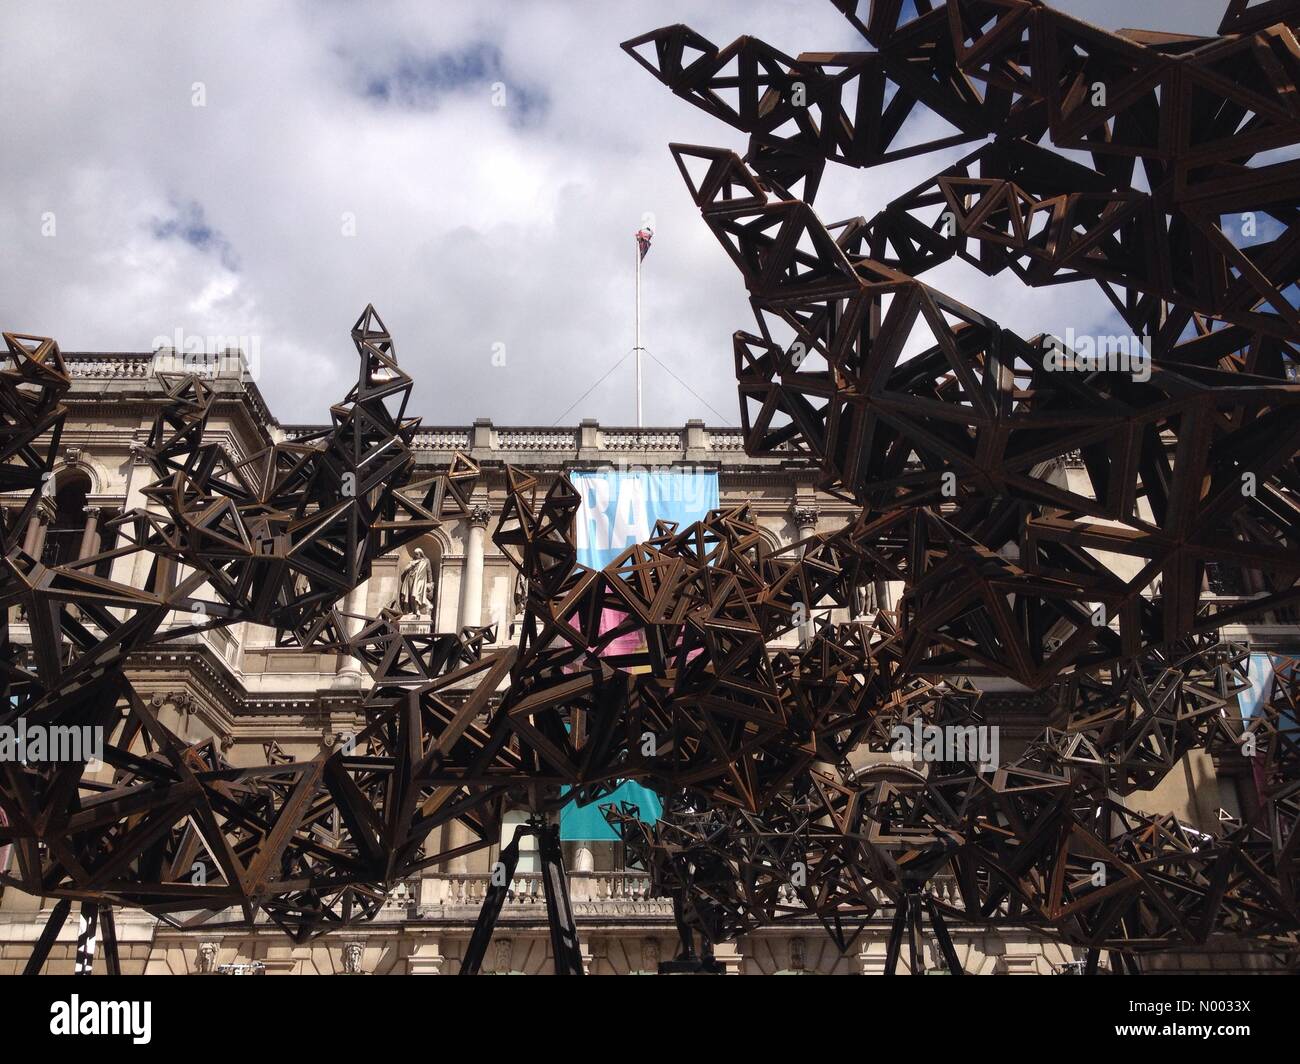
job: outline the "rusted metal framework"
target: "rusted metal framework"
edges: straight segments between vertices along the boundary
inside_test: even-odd
[[[875,920],[890,920],[889,971],[907,948],[914,972],[926,921],[949,970],[960,971],[948,923],[1029,928],[1122,960],[1227,934],[1285,954],[1297,950],[1300,665],[1285,658],[1252,716],[1236,708],[1249,684],[1246,649],[1219,638],[1223,624],[1291,611],[1300,600],[1300,384],[1295,383],[1300,246],[1297,79],[1299,2],[1231,3],[1218,39],[1099,30],[1031,0],[956,0],[950,3],[838,2],[875,51],[789,57],[749,37],[721,50],[679,25],[624,45],[671,90],[751,136],[749,153],[676,145],[672,150],[704,219],[743,273],[758,329],[735,334],[735,366],[750,455],[793,445],[821,469],[820,487],[862,506],[847,527],[771,552],[744,507],[719,510],[687,529],[666,524],[599,571],[577,563],[574,485],[507,469],[508,496],[493,538],[528,586],[517,646],[498,648],[493,631],[405,632],[395,611],[354,617],[338,607],[380,556],[466,511],[479,470],[463,455],[435,477],[415,479],[409,380],[373,307],[353,327],[360,376],[325,430],[233,463],[203,435],[214,397],[200,377],[176,377],[143,453],[157,477],[107,553],[51,567],[26,552],[22,534],[54,467],[68,381],[53,340],[11,335],[0,381],[0,488],[12,497],[2,528],[0,721],[101,727],[108,738],[102,765],[0,763],[0,843],[15,847],[7,884],[60,900],[28,968],[38,971],[74,899],[111,933],[112,906],[138,906],[182,926],[199,926],[231,907],[245,923],[263,912],[298,940],[375,914],[390,883],[498,839],[504,801],[526,805],[543,846],[557,972],[582,972],[556,838],[545,818],[568,801],[602,801],[626,778],[654,787],[666,804],[657,825],[608,805],[630,853],[674,900],[684,950],[665,970],[714,971],[713,943],[765,924],[815,916],[843,951]],[[269,745],[263,766],[232,767],[214,742],[188,743],[164,727],[124,674],[131,651],[241,620],[272,626],[283,644],[350,654],[368,671],[363,730],[349,747],[296,762]],[[1033,285],[1096,282],[1131,329],[1150,335],[1148,374],[1092,366],[1051,337],[1022,338],[916,279],[954,257]],[[971,140],[981,147],[872,217],[825,226],[811,207],[827,161],[864,168]],[[1126,806],[1197,749],[1249,767],[1258,801],[1209,832]],[[996,728],[998,705],[975,682],[991,676],[1020,685],[1035,734],[995,765],[961,752],[896,760],[898,730]],[[827,619],[881,580],[904,584],[900,603],[845,624]],[[1208,566],[1239,572],[1251,595],[1224,610],[1201,593]],[[476,971],[501,904],[491,894],[462,969]],[[101,563],[145,555],[142,587],[95,575]],[[917,144],[907,125],[924,108],[957,132]],[[1253,214],[1261,238],[1243,244],[1224,225],[1230,214]],[[455,819],[471,841],[439,852],[433,832]],[[22,607],[31,650],[9,641],[9,608]],[[1136,577],[1117,576],[1106,556],[1137,558]],[[1062,475],[1076,454],[1087,485]]]
[[[1106,32],[1033,0],[833,0],[873,49],[791,57],[750,36],[721,49],[684,25],[630,39],[623,48],[674,93],[750,137],[748,152],[675,144],[671,151],[702,217],[743,275],[758,329],[735,333],[734,356],[748,454],[795,448],[818,463],[822,488],[863,505],[862,535],[838,543],[906,590],[883,651],[894,696],[924,677],[935,682],[906,710],[870,698],[851,743],[869,747],[901,713],[962,717],[981,703],[949,691],[953,676],[1010,678],[1058,706],[1021,758],[991,774],[954,762],[843,774],[866,809],[864,826],[843,826],[867,848],[850,861],[896,909],[889,965],[896,963],[900,928],[937,904],[924,887],[939,872],[956,877],[962,920],[1039,926],[1088,948],[1132,951],[1203,940],[1216,929],[1295,946],[1294,667],[1284,662],[1265,707],[1247,723],[1230,709],[1245,683],[1245,650],[1217,642],[1225,623],[1289,615],[1300,596],[1300,388],[1296,383],[1300,262],[1300,117],[1293,99],[1300,71],[1300,3],[1230,4],[1216,39],[1136,31]],[[1095,282],[1143,346],[1144,363],[1095,359],[1051,336],[1022,337],[917,279],[954,258],[990,275],[1008,271],[1030,287]],[[749,823],[701,831],[689,816],[652,829],[611,808],[628,842],[668,888],[698,896],[691,910],[780,919],[781,906],[758,903],[748,872],[765,832]],[[1190,749],[1237,755],[1250,746],[1261,801],[1245,823],[1224,822],[1213,836],[1123,808],[1116,797],[1153,788]],[[980,146],[873,215],[825,225],[812,208],[827,163],[870,168],[969,142]],[[1237,573],[1249,599],[1227,609],[1209,609],[1202,592],[1208,568]],[[683,853],[709,852],[707,885],[682,885]],[[1135,577],[1117,576],[1106,556],[1135,559]],[[1062,474],[1066,459],[1079,460],[1085,488]],[[835,902],[805,898],[803,911],[839,910]],[[829,805],[812,814],[839,823]]]
[[[199,376],[176,377],[143,453],[158,478],[144,493],[152,505],[122,515],[115,548],[65,565],[44,566],[17,541],[53,469],[67,381],[53,340],[6,335],[10,359],[0,383],[5,429],[4,487],[32,491],[15,512],[6,511],[4,577],[0,598],[5,703],[0,722],[103,729],[103,762],[0,763],[0,802],[15,853],[5,881],[36,895],[142,908],[186,927],[233,906],[249,922],[261,911],[297,938],[377,912],[389,884],[422,864],[424,842],[434,828],[457,816],[489,838],[493,826],[480,823],[482,799],[453,786],[430,789],[421,775],[444,741],[438,690],[450,683],[476,690],[455,711],[468,720],[483,708],[508,665],[508,657],[481,654],[485,630],[435,636],[403,635],[393,616],[357,620],[337,609],[338,599],[369,576],[372,560],[464,511],[479,470],[461,455],[444,474],[416,480],[410,442],[419,420],[404,414],[412,382],[398,367],[391,339],[371,307],[351,331],[360,366],[357,385],[331,412],[333,427],[314,436],[276,444],[236,464],[203,438],[214,395]],[[240,620],[271,625],[285,642],[304,647],[349,649],[376,677],[365,706],[368,723],[352,748],[296,762],[269,745],[264,766],[235,768],[212,741],[190,744],[168,730],[127,680],[123,667],[131,651]],[[95,574],[101,563],[146,555],[143,586],[129,586]],[[31,632],[30,650],[9,641],[10,607],[19,606]],[[31,967],[37,971],[69,907],[60,905]]]

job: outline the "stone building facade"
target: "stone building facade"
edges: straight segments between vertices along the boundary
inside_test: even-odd
[[[562,428],[503,427],[481,418],[467,427],[424,427],[414,442],[422,468],[443,468],[457,449],[471,455],[484,469],[472,513],[376,564],[372,578],[347,598],[348,611],[373,615],[398,597],[400,573],[419,546],[432,563],[432,631],[493,622],[504,644],[518,611],[514,572],[490,540],[504,498],[506,463],[549,477],[562,470],[615,466],[717,468],[723,506],[745,501],[774,549],[843,524],[854,512],[848,504],[814,494],[812,470],[798,454],[756,460],[745,455],[739,430],[695,423],[665,428],[607,428],[593,421]],[[132,659],[130,671],[138,693],[159,707],[164,723],[190,740],[216,737],[233,764],[262,764],[270,742],[293,757],[313,757],[359,726],[358,703],[365,676],[352,658],[275,647],[272,631],[249,623],[173,641]],[[465,856],[395,887],[377,920],[297,947],[273,927],[180,931],[139,912],[122,912],[115,918],[124,972],[163,974],[447,974],[456,972],[486,888],[495,848]],[[54,491],[28,530],[27,547],[51,564],[111,547],[106,521],[146,502],[140,491],[153,476],[138,454],[165,393],[158,374],[185,370],[164,349],[151,354],[65,353],[73,384]],[[623,866],[617,843],[566,843],[571,895],[588,970],[599,974],[650,973],[677,949],[670,902],[652,894],[646,874]],[[874,924],[843,957],[813,920],[760,930],[718,951],[729,973],[878,973],[883,967],[888,926]],[[208,432],[236,460],[308,429],[276,421],[237,351],[213,361],[209,382],[219,396]],[[524,857],[483,970],[498,974],[551,970],[541,879]],[[1076,951],[1031,935],[955,927],[952,935],[967,972],[1051,974],[1079,958]],[[1202,753],[1170,776],[1149,802],[1198,826],[1210,823],[1220,808],[1239,812],[1235,767],[1216,765]],[[52,902],[6,888],[0,896],[0,974],[20,971]],[[1272,962],[1228,943],[1210,953],[1165,956],[1150,965],[1192,971],[1270,967]],[[1265,645],[1294,649],[1295,626],[1278,625],[1231,633]],[[76,921],[68,924],[45,970],[72,971]],[[102,574],[139,585],[145,576],[125,557]],[[11,633],[24,640],[23,619],[13,616]],[[943,964],[927,942],[927,967]]]

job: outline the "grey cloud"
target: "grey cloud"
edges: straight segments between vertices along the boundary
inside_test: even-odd
[[[549,424],[632,347],[633,233],[652,214],[657,238],[644,266],[644,342],[709,405],[662,373],[648,373],[647,420],[655,424],[736,414],[730,335],[753,322],[739,277],[698,218],[668,153],[669,140],[744,148],[744,138],[672,96],[617,49],[619,41],[661,25],[684,21],[720,44],[749,32],[788,52],[859,48],[862,43],[829,3],[764,2],[410,3],[387,4],[5,5],[0,14],[0,186],[8,209],[0,215],[0,322],[7,328],[55,335],[66,349],[139,349],[172,332],[258,336],[267,398],[285,421],[320,420],[354,375],[347,330],[365,303],[373,301],[397,338],[400,359],[417,376],[416,411],[435,424],[489,416],[500,422]],[[1079,286],[1033,292],[955,264],[926,280],[1026,333],[1078,328],[1109,313],[1099,292]],[[826,220],[872,212],[943,165],[938,155],[862,173],[831,167],[817,206]],[[634,413],[631,359],[565,417],[629,423]],[[1188,2],[1136,9],[1147,20],[1212,33],[1220,5]],[[1136,17],[1133,4],[1065,4],[1108,27]],[[504,80],[509,104],[494,108],[489,89]],[[40,235],[45,211],[58,217],[57,237]],[[203,83],[206,107],[192,106],[194,83]],[[505,344],[506,365],[492,365],[494,344]]]

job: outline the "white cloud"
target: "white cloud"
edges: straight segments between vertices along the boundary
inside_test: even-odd
[[[354,372],[347,331],[366,302],[373,302],[397,338],[399,357],[417,378],[415,408],[430,423],[462,423],[486,415],[501,423],[550,424],[632,346],[632,236],[647,211],[655,215],[656,239],[645,268],[644,339],[650,350],[690,383],[708,405],[652,370],[647,375],[647,419],[652,425],[736,415],[730,333],[753,325],[741,280],[698,218],[667,150],[669,140],[744,148],[744,138],[674,97],[618,50],[619,41],[661,25],[686,21],[719,44],[749,32],[788,52],[861,48],[862,43],[829,3],[766,2],[564,3],[411,3],[6,5],[0,15],[0,185],[9,208],[0,217],[0,325],[55,336],[66,350],[141,350],[159,333],[259,336],[265,393],[283,421],[323,420]],[[1067,316],[1105,307],[1081,287],[1024,293],[1015,282],[953,267],[925,279],[1026,334],[1065,328]],[[864,173],[831,167],[818,203],[824,218],[867,215],[941,166],[934,156]],[[609,424],[630,423],[634,412],[630,361],[564,419],[594,416]],[[214,236],[206,242],[158,232],[158,219],[183,217],[191,204]],[[1181,4],[1167,22],[1209,32],[1211,4]],[[494,81],[506,82],[508,107],[491,105]],[[58,235],[41,236],[42,214],[53,211]],[[363,90],[404,70],[387,94]],[[495,343],[506,344],[506,366],[491,366]],[[356,236],[342,234],[347,213],[355,217]],[[207,105],[191,106],[199,82]]]

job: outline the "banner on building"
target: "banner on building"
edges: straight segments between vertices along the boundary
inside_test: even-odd
[[[596,569],[604,568],[629,547],[650,539],[657,520],[676,522],[680,529],[699,521],[720,505],[717,471],[608,469],[570,472],[570,479],[582,500],[576,520],[575,535],[579,563]],[[657,820],[662,807],[655,793],[633,782],[625,782],[608,798],[582,807],[572,802],[561,810],[561,838],[568,840],[612,840],[618,837],[600,815],[598,806],[607,802],[636,804],[647,822]],[[606,652],[612,655],[634,654],[645,649],[644,641],[638,634],[615,639]],[[607,611],[601,622],[604,632],[617,625],[625,615],[617,611]],[[629,671],[643,671],[645,667],[632,667]]]
[[[1248,676],[1250,688],[1238,694],[1238,704],[1242,717],[1248,721],[1255,716],[1262,704],[1272,699],[1274,682],[1286,684],[1290,676],[1277,677],[1277,670],[1281,667],[1291,668],[1284,656],[1277,656],[1264,652],[1251,652]],[[1281,741],[1289,745],[1300,743],[1300,723],[1295,714],[1284,709],[1273,723],[1280,734]],[[1267,783],[1263,773],[1263,758],[1255,757],[1253,765],[1256,786],[1262,790]]]
[[[1260,652],[1252,652],[1249,657],[1249,666],[1248,677],[1251,687],[1239,693],[1238,703],[1242,717],[1248,719],[1253,717],[1261,703],[1271,697],[1274,669],[1274,661],[1271,654]]]

